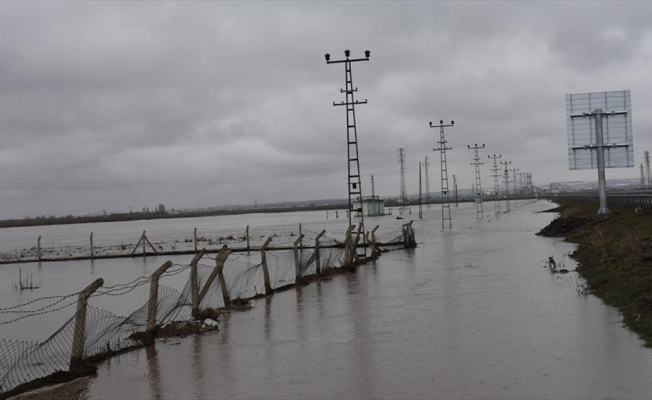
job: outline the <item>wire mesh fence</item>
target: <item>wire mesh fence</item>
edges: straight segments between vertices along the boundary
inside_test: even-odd
[[[24,304],[0,309],[0,326],[14,323],[29,318],[34,318],[76,306],[78,311],[43,342],[0,339],[0,398],[27,390],[34,381],[62,371],[72,371],[80,367],[79,360],[85,362],[149,344],[148,335],[155,335],[158,330],[176,322],[198,319],[195,308],[203,315],[205,311],[222,309],[236,300],[248,300],[294,284],[300,279],[347,266],[347,244],[325,236],[315,241],[320,232],[305,230],[302,245],[290,250],[262,249],[245,257],[239,253],[231,256],[225,246],[214,259],[202,250],[198,261],[187,265],[167,263],[150,276],[142,276],[127,283],[105,286],[101,278],[82,291],[63,296],[54,296],[39,298]],[[127,317],[122,317],[95,305],[100,299],[111,296],[123,296],[145,285],[150,286],[150,298]],[[405,225],[401,234],[395,232],[379,237],[375,243],[383,243],[385,250],[415,245],[410,224],[408,230]],[[162,280],[172,280],[181,273],[189,276],[181,290],[162,285]],[[312,239],[318,245],[313,247],[306,246]],[[202,263],[212,259],[215,266]],[[322,243],[336,247],[320,247]],[[291,244],[299,243],[294,237]],[[94,283],[97,287],[89,290]]]

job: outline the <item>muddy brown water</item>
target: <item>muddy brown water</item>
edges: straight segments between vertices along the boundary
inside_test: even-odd
[[[419,248],[387,253],[374,263],[363,266],[355,273],[254,301],[254,310],[232,314],[220,322],[220,332],[159,342],[155,346],[116,357],[100,365],[97,377],[89,380],[89,399],[328,398],[650,398],[652,394],[652,352],[633,334],[621,326],[619,313],[594,297],[581,294],[581,281],[576,274],[552,275],[543,267],[549,255],[563,261],[569,270],[576,267],[566,256],[574,247],[562,241],[533,235],[556,216],[537,212],[551,207],[550,203],[539,202],[518,208],[496,219],[491,202],[484,219],[476,219],[473,204],[454,209],[452,233],[442,233],[439,207],[427,209],[425,219],[414,222]]]

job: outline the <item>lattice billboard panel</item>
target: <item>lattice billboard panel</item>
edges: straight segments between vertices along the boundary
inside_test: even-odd
[[[603,134],[605,161],[605,168],[615,168],[634,167],[633,139],[631,101],[630,90],[618,91],[600,92],[566,95],[566,116],[568,143],[569,169],[597,169],[597,150],[596,145],[595,118],[571,118],[571,116],[586,113],[592,113],[597,109],[601,109],[604,114],[602,118]],[[611,112],[621,112],[626,111],[624,115],[611,114]]]

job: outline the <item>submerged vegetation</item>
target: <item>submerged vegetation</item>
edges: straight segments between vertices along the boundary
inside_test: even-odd
[[[559,207],[548,211],[560,213],[560,217],[538,233],[543,236],[554,237],[563,237],[579,246],[571,256],[578,261],[577,271],[585,279],[589,292],[600,298],[606,303],[617,308],[621,312],[625,324],[644,340],[646,347],[652,347],[652,211],[614,205],[608,205],[612,214],[607,216],[597,216],[598,203],[589,202],[566,198],[554,198]]]

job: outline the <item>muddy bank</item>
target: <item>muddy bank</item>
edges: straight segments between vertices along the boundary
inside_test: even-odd
[[[542,236],[553,237],[565,237],[567,241],[579,244],[572,256],[579,264],[577,270],[586,281],[589,291],[610,305],[616,307],[622,314],[624,323],[644,340],[646,347],[652,347],[652,211],[609,205],[611,216],[597,216],[598,204],[565,198],[552,200],[560,206],[549,211],[560,212],[560,217],[556,219],[538,233]]]

